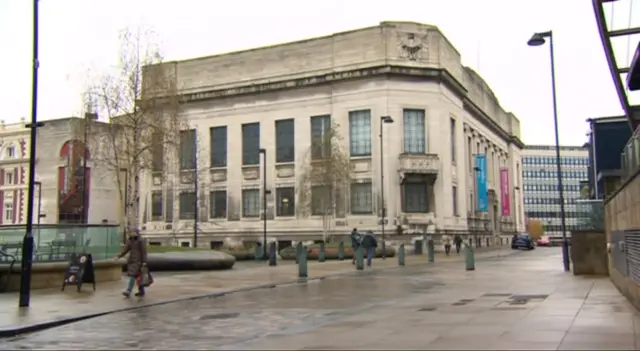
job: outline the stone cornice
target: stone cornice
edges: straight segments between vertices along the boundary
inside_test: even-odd
[[[439,82],[446,86],[463,101],[464,108],[485,126],[508,143],[513,143],[522,148],[522,143],[516,137],[504,130],[469,98],[467,89],[447,71],[443,69],[410,67],[393,65],[382,65],[373,67],[325,73],[301,78],[277,80],[256,84],[249,83],[234,87],[181,94],[180,99],[182,103],[205,101],[235,96],[239,96],[286,90],[328,84],[337,82],[381,76],[394,77],[412,77],[427,81]]]

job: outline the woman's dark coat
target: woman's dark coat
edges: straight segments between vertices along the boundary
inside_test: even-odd
[[[134,277],[138,276],[142,268],[142,264],[147,262],[147,251],[146,244],[144,239],[138,236],[137,240],[132,240],[130,237],[126,244],[119,256],[122,257],[129,253],[127,260],[127,276]]]

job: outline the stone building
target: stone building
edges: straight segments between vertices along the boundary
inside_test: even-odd
[[[84,223],[92,224],[111,223],[120,223],[123,211],[118,199],[117,188],[110,171],[92,160],[90,149],[84,147],[83,119],[75,117],[44,121],[44,126],[38,128],[36,151],[36,181],[34,205],[34,222],[38,221],[38,213],[43,215],[39,222],[45,224]],[[30,130],[23,119],[20,123],[0,125],[0,200],[2,206],[0,225],[25,225],[26,215],[28,203],[28,185]]]
[[[315,137],[322,136],[332,124],[337,126],[345,152],[350,158],[352,183],[345,193],[345,211],[334,211],[329,221],[331,233],[345,234],[353,227],[379,232],[383,205],[380,188],[383,183],[388,232],[466,231],[477,222],[485,222],[487,231],[498,234],[501,222],[523,229],[522,196],[511,189],[507,189],[511,209],[507,217],[500,217],[500,169],[507,169],[513,187],[521,184],[521,148],[519,120],[511,113],[504,111],[483,79],[471,69],[461,65],[460,54],[435,26],[405,22],[383,22],[376,26],[290,43],[163,64],[166,71],[175,76],[184,102],[184,116],[192,129],[183,133],[189,144],[198,145],[195,151],[183,145],[180,170],[176,166],[166,174],[151,175],[143,214],[145,234],[160,241],[170,235],[186,246],[193,236],[194,208],[198,208],[198,231],[203,246],[207,238],[242,237],[256,238],[263,232],[262,209],[262,164],[266,163],[267,221],[269,235],[281,238],[306,236],[318,238],[326,227],[326,216],[318,216],[314,210],[304,212],[297,206],[299,178],[306,165],[304,159]],[[487,154],[488,213],[476,213],[475,154]],[[198,193],[194,192],[194,173],[198,181]]]

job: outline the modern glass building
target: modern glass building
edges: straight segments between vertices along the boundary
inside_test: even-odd
[[[523,193],[525,216],[526,220],[539,220],[545,229],[545,235],[552,236],[562,236],[561,225],[560,195],[558,185],[555,146],[530,145],[525,147],[522,154],[523,170]],[[583,147],[561,146],[561,166],[563,182],[567,234],[581,227],[584,218],[588,213],[584,206],[580,206],[578,201],[581,197],[581,183],[588,180],[589,159],[588,150]]]

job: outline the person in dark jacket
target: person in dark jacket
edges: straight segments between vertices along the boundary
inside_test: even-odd
[[[125,297],[129,297],[136,283],[138,276],[142,273],[142,269],[147,263],[147,252],[146,243],[143,238],[141,238],[137,230],[128,230],[128,239],[120,254],[115,259],[119,259],[128,254],[127,263],[127,275],[128,279],[126,288],[123,294]],[[134,296],[145,296],[145,288],[138,284],[138,291]]]
[[[454,237],[454,244],[456,249],[456,253],[459,254],[461,250],[461,246],[463,241],[462,237],[458,234],[457,233]]]
[[[362,240],[362,245],[363,249],[365,249],[367,253],[367,267],[371,267],[371,263],[375,253],[375,251],[377,247],[378,246],[377,241],[372,231],[368,231],[364,236]]]
[[[362,239],[362,235],[358,232],[357,228],[353,228],[353,229],[350,235],[351,240],[351,244],[353,252],[352,264],[355,264],[356,257],[356,253],[361,244]]]

